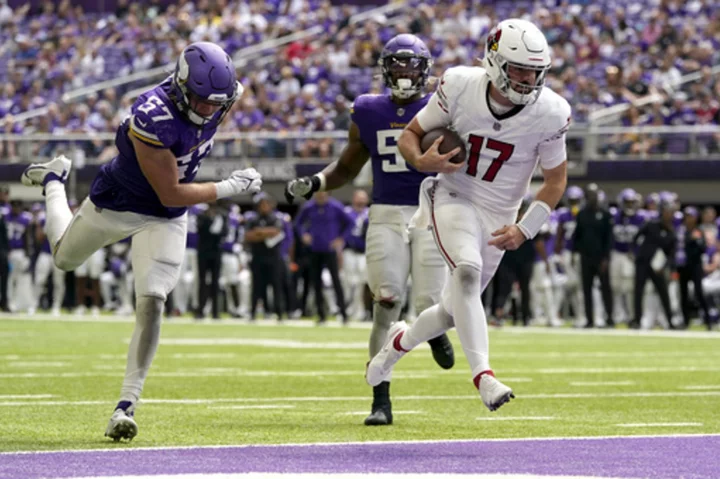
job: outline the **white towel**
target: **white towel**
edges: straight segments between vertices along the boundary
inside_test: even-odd
[[[431,225],[431,220],[433,200],[433,196],[438,180],[436,177],[428,177],[421,182],[419,197],[419,205],[418,209],[411,219],[408,226],[408,231],[410,232],[414,229],[429,229]]]

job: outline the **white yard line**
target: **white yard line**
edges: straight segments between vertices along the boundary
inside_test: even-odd
[[[227,398],[159,399],[141,399],[140,403],[153,405],[178,404],[194,405],[203,404],[238,403],[311,402],[338,402],[367,401],[369,396],[302,396],[300,397],[281,397],[269,398],[249,397]],[[617,398],[677,397],[681,394],[682,398],[697,397],[720,397],[720,391],[690,391],[682,393],[675,391],[667,392],[635,392],[613,393],[584,393],[528,394],[518,395],[517,399],[592,399]],[[0,407],[11,407],[35,405],[60,406],[107,405],[109,401],[1,401]],[[470,400],[479,401],[477,394],[471,395],[461,395],[393,396],[394,400],[417,401]]]
[[[476,420],[485,421],[541,421],[554,420],[558,418],[548,416],[518,416],[514,417],[510,416],[504,416],[486,417],[477,417]]]
[[[404,414],[410,415],[425,414],[425,411],[415,410],[397,410],[393,409],[392,412],[393,415],[406,415]],[[367,410],[363,411],[356,411],[340,413],[336,413],[339,415],[366,416],[369,414]]]
[[[7,363],[7,367],[26,368],[30,368],[34,367],[43,368],[55,368],[66,367],[70,366],[70,362],[52,361],[15,361]]]
[[[720,390],[720,385],[687,385],[689,386],[684,386],[680,387],[680,389],[689,390]]]
[[[630,428],[657,427],[699,427],[703,426],[703,423],[691,422],[679,422],[673,423],[667,422],[669,423],[631,423],[615,424],[619,427]]]
[[[0,399],[49,399],[57,396],[50,394],[39,394],[15,395],[9,394],[7,395],[0,395]]]
[[[656,330],[644,331],[621,329],[614,330],[598,329],[553,328],[535,327],[513,327],[509,326],[490,330],[496,334],[507,333],[521,335],[543,334],[548,335],[611,336],[649,337],[666,338],[711,339],[720,338],[719,332],[693,331],[670,331]],[[314,320],[286,320],[281,323],[273,320],[258,320],[252,323],[248,321],[227,319],[220,321],[209,321],[199,322],[190,318],[174,318],[165,320],[165,326],[180,325],[193,325],[199,328],[206,327],[285,327],[318,328]],[[66,315],[58,317],[54,317],[48,314],[40,313],[33,316],[17,315],[0,317],[0,321],[30,321],[49,322],[106,323],[131,324],[135,322],[134,317],[125,317],[103,316],[96,318],[88,316],[76,316]],[[335,321],[330,321],[321,329],[371,329],[371,322],[351,322],[347,327]]]
[[[481,440],[473,439],[446,439],[412,440],[371,441],[329,442],[301,443],[264,444],[210,445],[186,446],[160,446],[104,449],[77,449],[55,450],[0,452],[0,456],[7,455],[33,455],[67,453],[128,453],[141,450],[153,450],[161,451],[176,450],[221,449],[270,448],[303,447],[332,446],[379,446],[395,444],[434,444],[474,442],[478,444],[488,442],[499,442],[503,443],[522,442],[571,441],[602,441],[610,439],[618,439],[630,441],[635,439],[674,438],[712,437],[719,437],[720,434],[706,434],[702,433],[696,434],[685,433],[686,434],[636,435],[572,436],[529,437],[521,438],[485,438]]]
[[[79,477],[75,479],[206,479],[286,479],[290,478],[295,479],[368,479],[369,477],[381,479],[406,479],[410,477],[419,477],[423,479],[442,479],[446,478],[471,479],[508,479],[512,478],[523,479],[614,479],[605,477],[593,476],[561,476],[526,474],[500,474],[496,473],[480,474],[436,473],[409,474],[401,473],[373,473],[372,475],[363,473],[274,473],[251,472],[247,473],[240,473],[192,474],[188,473],[167,475],[144,475],[122,476],[95,476]]]
[[[596,386],[600,387],[605,386],[628,386],[636,384],[634,381],[598,381],[596,382],[570,382],[569,384],[572,386],[584,387],[587,386],[592,387]]]
[[[255,410],[278,409],[293,409],[297,407],[293,405],[238,405],[234,406],[212,406],[208,409],[219,409],[242,410]]]

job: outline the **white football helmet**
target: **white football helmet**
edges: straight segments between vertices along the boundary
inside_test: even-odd
[[[551,65],[550,50],[545,36],[533,23],[520,19],[509,19],[501,22],[491,30],[487,38],[483,63],[493,85],[507,98],[516,105],[525,105],[533,103],[537,100],[544,85],[546,74]],[[508,66],[532,70],[536,73],[534,85],[527,84],[510,79],[508,72]]]

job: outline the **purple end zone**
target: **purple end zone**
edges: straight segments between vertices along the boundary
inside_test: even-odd
[[[720,436],[684,436],[680,437],[657,437],[508,441],[483,442],[473,441],[425,443],[394,443],[300,446],[251,446],[154,450],[133,449],[27,454],[0,454],[0,478],[21,478],[141,475],[163,474],[268,472],[279,473],[378,473],[385,472],[408,473],[501,473],[666,479],[682,478],[687,479],[720,478],[720,461],[716,458],[720,447]]]

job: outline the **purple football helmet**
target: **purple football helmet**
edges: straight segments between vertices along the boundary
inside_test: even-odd
[[[243,87],[237,80],[234,65],[229,55],[218,45],[208,42],[196,42],[186,47],[180,55],[172,79],[172,96],[178,108],[186,117],[191,122],[203,128],[217,128],[236,100],[242,95]]]
[[[677,194],[669,191],[661,191],[658,195],[659,199],[658,206],[661,211],[670,210],[674,212],[678,210],[678,198]]]
[[[626,188],[621,191],[617,198],[618,209],[619,208],[623,211],[625,215],[630,216],[636,213],[637,207],[637,193],[634,189],[630,188]]]
[[[387,42],[380,55],[379,64],[382,69],[383,79],[386,86],[391,89],[393,96],[400,99],[408,99],[421,92],[427,83],[431,66],[433,62],[431,54],[424,42],[416,36],[411,34],[399,34]]]
[[[645,199],[645,208],[649,210],[657,210],[658,205],[660,201],[660,197],[658,193],[654,192],[653,192],[649,194],[648,194]]]
[[[575,186],[570,186],[566,192],[566,197],[568,204],[573,205],[579,204],[584,198],[584,193],[581,187]]]
[[[683,210],[684,215],[691,216],[695,217],[696,219],[699,218],[699,211],[696,207],[692,206],[686,206]]]

